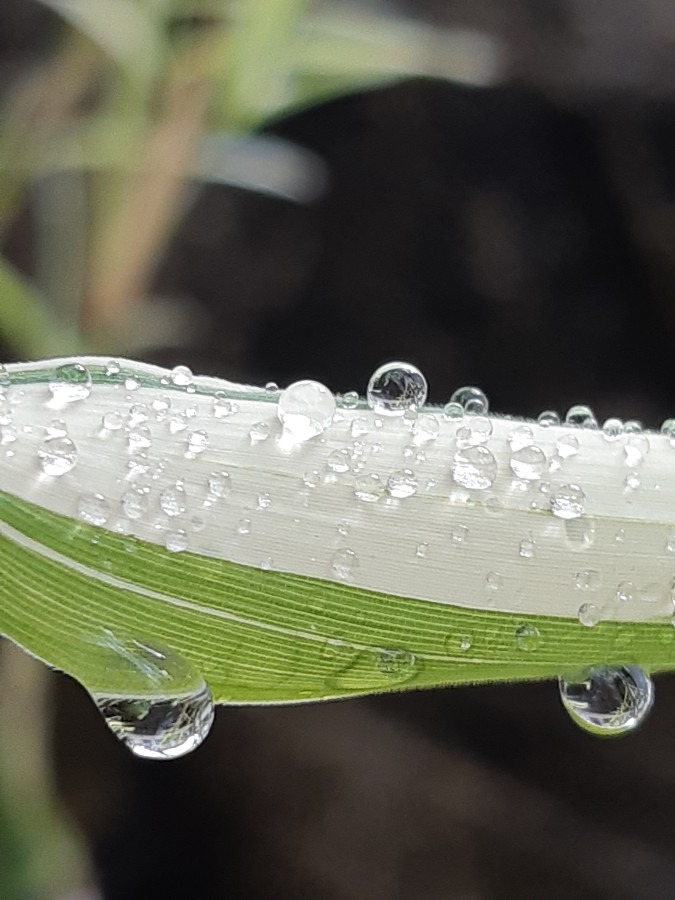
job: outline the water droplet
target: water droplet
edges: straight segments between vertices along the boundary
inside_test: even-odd
[[[370,408],[381,414],[390,415],[403,415],[408,409],[418,409],[424,405],[427,395],[427,382],[420,370],[410,364],[403,362],[391,362],[379,367],[372,375],[368,384],[366,399]]]
[[[574,676],[559,679],[559,688],[563,705],[575,723],[585,730],[600,736],[613,736],[631,732],[642,723],[653,705],[654,693],[653,683],[641,668],[631,665],[618,667],[592,667]]]
[[[357,555],[352,549],[344,548],[336,551],[333,557],[331,567],[334,576],[341,581],[351,581],[355,572],[359,567],[359,560]]]
[[[671,418],[664,421],[661,426],[661,433],[669,438],[671,446],[675,447],[675,419]]]
[[[560,437],[556,442],[556,452],[561,459],[566,459],[576,455],[579,450],[579,442],[577,436],[568,434]]]
[[[355,494],[358,499],[367,502],[376,502],[384,493],[385,489],[385,485],[380,476],[375,473],[370,473],[357,479],[355,483]]]
[[[122,416],[117,411],[109,411],[103,415],[101,422],[103,428],[108,431],[116,431],[122,428],[123,422]]]
[[[523,624],[516,629],[515,634],[515,644],[518,649],[525,652],[533,652],[540,646],[541,640],[541,635],[539,629],[535,626],[531,624]]]
[[[590,628],[595,626],[602,620],[602,610],[598,605],[591,603],[583,603],[578,610],[578,619],[581,625]]]
[[[130,453],[138,453],[151,447],[152,445],[152,435],[150,429],[147,425],[139,425],[133,428],[129,428],[127,432],[127,444]]]
[[[609,418],[604,423],[602,427],[602,431],[604,438],[608,441],[613,442],[618,440],[623,437],[624,431],[624,426],[622,421],[617,418]]]
[[[211,498],[220,499],[227,497],[231,489],[231,478],[228,472],[224,471],[210,473],[207,482],[208,492]]]
[[[586,498],[585,492],[578,485],[572,484],[566,484],[556,490],[550,499],[551,511],[558,517],[567,520],[578,518],[583,515]]]
[[[486,443],[491,435],[493,429],[492,424],[488,418],[484,416],[471,416],[465,424],[459,427],[456,434],[456,441],[458,449],[466,449],[467,447],[481,445]]]
[[[497,462],[492,452],[482,445],[478,445],[457,451],[454,455],[452,466],[452,477],[456,483],[466,488],[476,490],[484,490],[492,486],[497,474]]]
[[[527,425],[520,425],[511,431],[507,438],[510,448],[512,452],[517,452],[523,449],[531,446],[534,442],[534,436],[532,428]]]
[[[487,397],[481,389],[475,386],[463,386],[455,391],[450,398],[450,402],[459,404],[466,414],[481,415],[487,415],[489,409],[489,405]]]
[[[457,524],[452,527],[450,531],[451,539],[452,543],[456,545],[464,545],[467,541],[469,533],[469,530],[467,526],[461,524]]]
[[[650,447],[649,440],[645,434],[632,433],[627,435],[624,447],[624,452],[625,462],[627,466],[634,467],[641,465],[649,451]]]
[[[301,443],[322,434],[332,423],[336,409],[335,397],[324,385],[312,380],[302,380],[292,384],[280,394],[277,406],[277,415],[283,426],[284,434],[294,443]]]
[[[186,510],[186,494],[184,486],[181,482],[176,482],[175,485],[165,488],[160,495],[159,502],[160,507],[165,514],[171,517],[175,517],[183,514]]]
[[[270,494],[265,492],[260,494],[257,499],[257,508],[260,510],[264,510],[269,508],[272,503],[272,499]]]
[[[667,552],[675,554],[675,534],[670,534],[666,541],[666,550]]]
[[[204,452],[209,447],[209,438],[207,432],[202,430],[192,431],[187,433],[187,454],[194,456],[196,456]]]
[[[592,410],[589,406],[581,404],[576,404],[569,408],[565,417],[565,424],[592,429],[597,428],[598,424],[594,414]]]
[[[618,586],[615,595],[615,600],[619,603],[623,604],[631,601],[635,593],[636,589],[635,585],[629,581],[623,581]]]
[[[140,488],[132,488],[123,495],[121,499],[121,505],[126,516],[130,519],[140,519],[147,512],[148,506],[148,493],[146,489]]]
[[[102,526],[107,522],[110,515],[110,505],[103,495],[96,493],[83,495],[78,499],[77,508],[78,516],[84,521],[91,525]]]
[[[304,474],[303,479],[303,483],[308,487],[313,489],[319,486],[322,482],[322,477],[321,473],[317,470],[310,470]]]
[[[330,453],[327,459],[327,465],[330,470],[336,473],[342,474],[348,472],[351,466],[351,456],[348,450],[344,449],[336,449]]]
[[[252,425],[249,431],[249,439],[251,444],[254,445],[258,444],[264,441],[269,437],[270,431],[270,425],[266,422],[257,422]]]
[[[486,585],[488,590],[496,592],[503,587],[503,577],[497,572],[492,571],[487,574],[486,579]]]
[[[11,386],[11,378],[8,370],[4,364],[0,364],[0,394],[6,392]]]
[[[120,363],[116,360],[110,360],[107,364],[105,369],[105,373],[107,377],[113,377],[119,375],[121,371],[121,367]]]
[[[177,387],[186,388],[192,385],[193,381],[193,374],[189,367],[182,365],[178,365],[172,369],[169,375],[171,383]]]
[[[409,469],[402,469],[391,474],[388,479],[387,484],[388,491],[392,497],[399,499],[410,497],[417,492],[418,482],[413,471]]]
[[[640,421],[634,420],[627,420],[624,424],[624,432],[627,434],[640,433],[644,430],[643,425]]]
[[[418,544],[416,548],[415,554],[418,558],[422,558],[426,557],[428,550],[428,543],[423,542]]]
[[[530,538],[525,538],[520,541],[519,546],[519,556],[525,559],[532,559],[535,554],[535,542]]]
[[[539,446],[532,444],[515,451],[511,454],[510,465],[512,471],[516,477],[528,481],[539,480],[546,470],[546,456]]]
[[[436,440],[439,434],[440,428],[440,424],[438,418],[432,414],[419,414],[415,420],[412,427],[413,441],[417,446]]]
[[[354,391],[348,391],[339,398],[339,404],[342,409],[353,409],[358,406],[360,399],[358,392]]]
[[[626,492],[631,492],[636,490],[640,487],[641,483],[639,476],[634,472],[630,472],[624,480],[624,488]]]
[[[235,414],[238,410],[238,406],[232,401],[222,392],[218,392],[214,395],[213,402],[213,413],[216,418],[225,418]]]
[[[462,633],[458,634],[451,634],[447,636],[444,641],[444,648],[446,653],[451,656],[454,656],[458,650],[463,653],[469,652],[473,645],[473,640],[470,634]]]
[[[14,425],[6,425],[0,426],[0,444],[4,445],[14,443],[18,440],[18,431]]]
[[[124,384],[125,390],[129,392],[133,392],[139,389],[140,383],[138,379],[132,376],[125,377]]]
[[[399,679],[404,676],[406,679],[415,667],[416,661],[414,654],[409,651],[398,649],[382,649],[377,652],[376,657],[376,665],[380,672],[388,678],[394,678]]]
[[[586,517],[579,517],[565,520],[565,536],[569,547],[573,550],[578,551],[582,551],[587,549],[593,545],[595,538],[595,526],[593,520]]]
[[[49,382],[49,389],[56,403],[62,405],[87,399],[91,393],[92,383],[91,374],[85,366],[79,363],[68,363],[56,368],[54,379]]]
[[[71,439],[67,437],[48,437],[43,442],[37,452],[38,459],[43,472],[47,475],[54,477],[59,477],[71,471],[76,465],[78,458],[77,448]]]
[[[165,536],[165,546],[168,552],[179,553],[185,551],[188,547],[188,539],[186,531],[182,529],[168,531]]]
[[[501,516],[504,512],[504,507],[502,501],[497,496],[490,496],[485,502],[485,510],[490,514],[496,516]]]
[[[595,591],[599,589],[601,585],[601,575],[599,571],[590,569],[578,572],[575,577],[575,585],[577,589],[584,591]]]
[[[250,534],[251,528],[251,520],[248,518],[241,518],[237,524],[237,532],[241,535],[246,535]]]
[[[543,427],[559,426],[561,421],[557,412],[550,410],[546,410],[539,414],[537,421]]]

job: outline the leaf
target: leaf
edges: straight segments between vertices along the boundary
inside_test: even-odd
[[[11,382],[4,405],[0,469],[0,630],[37,657],[77,678],[93,693],[133,693],[127,669],[110,664],[111,636],[172,648],[204,674],[218,703],[285,703],[463,683],[548,678],[589,664],[637,662],[651,671],[674,668],[671,582],[675,565],[668,548],[675,488],[668,476],[674,452],[667,434],[631,434],[611,443],[598,431],[531,424],[532,437],[553,470],[525,485],[515,483],[507,435],[520,423],[493,417],[486,452],[493,454],[497,475],[485,490],[462,487],[463,469],[457,467],[457,424],[431,408],[440,429],[437,438],[418,443],[436,429],[426,418],[412,436],[408,419],[378,418],[363,406],[343,409],[322,436],[291,445],[278,420],[276,393],[126,361],[120,368],[98,358],[80,359],[94,380],[90,393],[86,372],[63,360],[9,367]],[[414,465],[418,492],[402,500],[381,490],[391,474]],[[582,515],[565,520],[551,511],[570,495],[570,484],[583,485]],[[359,499],[366,474],[383,478],[370,486],[375,502]],[[47,470],[72,466],[58,477],[41,471],[39,454],[48,451]],[[591,620],[594,608],[600,623],[588,628],[578,620],[583,605]],[[639,471],[641,485],[626,489],[625,477]]]

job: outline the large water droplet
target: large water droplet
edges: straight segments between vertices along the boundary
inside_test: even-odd
[[[193,383],[193,374],[189,367],[182,365],[178,365],[171,370],[170,375],[170,379],[172,384],[177,387],[186,388],[190,387]]]
[[[592,667],[576,676],[559,679],[560,695],[565,708],[575,723],[585,730],[600,736],[617,736],[635,730],[644,720],[653,705],[654,693],[653,683],[641,668],[632,664],[619,667]]]
[[[369,406],[378,413],[393,416],[402,415],[408,410],[421,408],[426,401],[427,393],[427,383],[425,378],[418,368],[405,362],[392,362],[379,367],[372,375],[368,385],[366,397]]]
[[[336,409],[335,396],[323,385],[313,380],[303,380],[294,383],[284,390],[279,397],[277,408],[277,415],[283,426],[284,434],[294,443],[300,443],[322,434],[332,423]]]
[[[56,403],[62,405],[87,399],[91,393],[92,381],[91,374],[85,366],[79,363],[67,363],[57,368],[54,377],[49,384],[49,389]]]
[[[459,450],[454,454],[452,466],[452,478],[458,484],[469,489],[484,490],[492,486],[497,474],[497,462],[492,452],[482,445],[478,445]]]
[[[39,462],[43,472],[47,475],[54,477],[59,477],[71,471],[76,465],[78,458],[77,448],[72,440],[67,437],[48,437],[43,442],[37,452]]]
[[[463,386],[455,391],[450,398],[450,403],[456,403],[460,405],[465,413],[476,415],[487,415],[489,409],[489,405],[487,397],[481,389],[475,386]]]

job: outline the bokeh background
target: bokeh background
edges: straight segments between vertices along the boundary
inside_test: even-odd
[[[0,358],[9,361],[84,350],[143,359],[251,383],[315,377],[336,390],[361,390],[375,366],[393,357],[411,360],[427,374],[434,402],[444,402],[459,384],[479,383],[495,411],[529,415],[587,401],[601,419],[613,414],[655,427],[672,412],[675,307],[675,7],[670,0],[181,0],[2,0],[0,7]],[[606,743],[577,732],[560,707],[555,684],[460,688],[294,708],[221,708],[211,737],[192,757],[162,765],[135,760],[112,738],[84,691],[4,645],[0,652],[0,900],[455,900],[672,900],[675,896],[675,770],[673,766],[675,681],[659,677],[655,710],[639,734]]]

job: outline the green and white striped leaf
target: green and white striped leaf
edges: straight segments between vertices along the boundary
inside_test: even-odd
[[[81,358],[93,381],[77,400],[58,386],[57,371],[68,359],[8,366],[0,378],[0,631],[46,663],[70,673],[95,694],[130,694],[129,671],[111,664],[111,637],[170,647],[201,671],[219,703],[286,703],[464,683],[549,678],[585,665],[637,663],[652,671],[675,668],[672,581],[675,576],[675,450],[666,434],[628,435],[609,442],[601,431],[530,423],[533,439],[546,456],[545,468],[530,481],[515,477],[508,435],[521,423],[491,416],[492,433],[486,445],[496,462],[494,482],[481,490],[460,485],[452,475],[459,423],[430,408],[421,413],[437,417],[438,437],[413,432],[413,419],[376,416],[361,400],[355,409],[339,403],[334,421],[321,436],[290,446],[277,416],[277,393],[136,363]],[[571,483],[583,489],[582,515],[565,520],[551,511]],[[404,468],[414,470],[417,492],[400,500],[384,489],[390,477]],[[55,445],[69,469],[56,477],[52,454]],[[373,476],[375,499],[365,500],[362,479]]]

